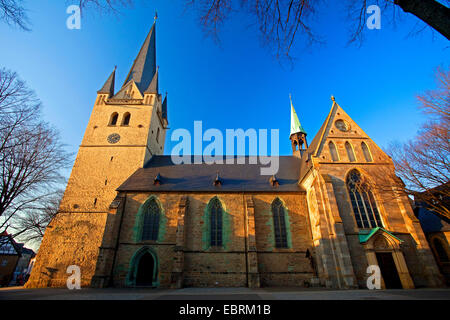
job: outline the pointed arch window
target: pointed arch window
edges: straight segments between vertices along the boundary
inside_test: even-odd
[[[339,156],[337,151],[336,146],[331,140],[329,143],[329,148],[332,160],[335,161],[339,161]]]
[[[156,241],[158,238],[159,227],[160,217],[160,208],[158,204],[155,199],[151,199],[148,204],[146,209],[144,215],[142,230],[142,235],[141,240],[152,240]]]
[[[117,124],[118,117],[118,113],[116,112],[115,112],[111,115],[109,125],[114,126]]]
[[[378,208],[373,194],[368,183],[358,170],[352,170],[348,175],[346,181],[351,203],[356,221],[359,228],[368,228],[383,227]]]
[[[122,124],[122,126],[127,126],[129,125],[131,116],[129,112],[126,112],[123,117]]]
[[[346,141],[345,146],[349,161],[351,162],[355,162],[356,160],[354,152],[352,145],[348,142],[347,143]]]
[[[285,209],[280,199],[276,198],[272,204],[272,211],[274,227],[275,240],[275,244],[276,248],[288,248],[287,237],[286,225],[285,214]]]
[[[365,158],[366,162],[372,162],[373,160],[369,149],[366,143],[364,142],[361,143],[361,149],[362,147],[363,154]]]
[[[210,246],[222,246],[222,238],[223,216],[223,211],[221,203],[218,198],[211,199],[210,208]]]

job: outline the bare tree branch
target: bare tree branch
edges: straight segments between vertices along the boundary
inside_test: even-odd
[[[0,20],[2,20],[11,26],[16,26],[22,29],[22,30],[29,31],[29,20],[24,7],[23,6],[22,1],[18,0],[0,0]]]
[[[403,144],[393,144],[390,148],[389,152],[394,162],[397,174],[404,182],[404,192],[414,196],[416,201],[423,203],[437,213],[450,219],[450,113],[450,68],[445,69],[437,68],[436,77],[438,85],[437,89],[428,91],[418,97],[420,107],[424,113],[430,116],[429,120],[423,124],[416,138]]]
[[[24,82],[19,79],[16,73],[0,68],[0,219],[0,230],[9,226],[14,222],[14,217],[18,214],[25,216],[43,206],[41,202],[61,184],[64,180],[60,172],[70,164],[70,155],[66,153],[56,130],[40,119],[40,112],[41,104],[32,90],[28,89]],[[15,233],[14,237],[24,232]]]

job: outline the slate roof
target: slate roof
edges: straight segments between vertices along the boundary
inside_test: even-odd
[[[126,78],[122,88],[130,81],[133,79],[142,94],[148,88],[156,72],[156,39],[155,41],[156,34],[155,27],[155,23],[154,23],[132,66],[130,71]]]
[[[149,86],[145,91],[144,93],[148,93],[157,94],[159,93],[159,73],[158,68],[159,70],[158,66],[151,82]]]
[[[234,158],[234,164],[209,164],[205,163],[197,164],[193,164],[193,155],[191,158],[191,164],[183,164],[177,165],[173,163],[170,155],[155,155],[147,162],[144,167],[139,169],[133,174],[117,189],[118,191],[151,192],[271,192],[298,192],[304,190],[297,185],[300,167],[300,159],[293,156],[279,156],[279,171],[275,174],[280,186],[273,186],[270,182],[271,175],[261,175],[260,171],[261,167],[268,167],[268,165],[254,164],[249,164],[249,159],[245,156],[245,164],[237,164],[237,157]],[[215,186],[213,182],[218,173],[222,182],[221,186]],[[160,184],[154,184],[155,178],[159,173],[160,177]]]

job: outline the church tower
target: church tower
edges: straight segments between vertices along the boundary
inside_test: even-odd
[[[305,131],[302,127],[299,120],[295,110],[293,106],[291,95],[290,94],[291,114],[291,118],[290,137],[293,155],[301,158],[303,153],[308,147],[307,143],[306,136],[307,135]]]
[[[97,97],[64,194],[57,217],[48,226],[40,248],[35,266],[26,287],[66,286],[67,275],[67,266],[76,265],[80,267],[82,286],[88,286],[93,275],[109,213],[109,208],[116,195],[116,189],[133,173],[140,168],[154,155],[163,154],[166,131],[168,126],[167,109],[167,97],[163,99],[159,92],[158,77],[159,73],[156,63],[156,17],[155,22],[147,36],[120,90],[115,94],[116,69],[112,72],[101,89],[97,93]]]

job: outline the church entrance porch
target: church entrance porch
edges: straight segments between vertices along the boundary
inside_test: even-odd
[[[153,275],[154,261],[152,255],[147,252],[141,257],[141,258],[137,267],[136,287],[137,286],[152,286],[153,282]]]
[[[409,289],[414,289],[414,284],[410,275],[405,259],[399,245],[404,241],[395,236],[390,232],[380,227],[376,228],[367,230],[361,230],[359,234],[359,239],[364,248],[366,254],[368,265],[378,265],[381,273],[381,285],[382,289],[394,289],[398,288]]]
[[[156,253],[150,248],[144,247],[137,251],[131,260],[130,265],[130,269],[128,273],[126,285],[134,287],[159,287],[158,274],[158,261]]]

